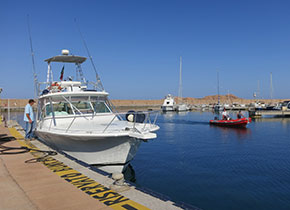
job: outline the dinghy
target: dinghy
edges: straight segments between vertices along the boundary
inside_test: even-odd
[[[241,118],[239,119],[223,120],[210,120],[210,124],[213,125],[227,127],[244,128],[248,125],[247,124],[251,122],[251,118]]]

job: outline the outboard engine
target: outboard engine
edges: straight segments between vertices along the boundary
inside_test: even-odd
[[[130,122],[143,123],[145,119],[146,116],[145,115],[142,111],[138,111],[136,112],[133,110],[131,110],[127,112],[126,116],[126,120]]]

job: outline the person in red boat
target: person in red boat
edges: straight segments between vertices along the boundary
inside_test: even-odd
[[[245,118],[245,117],[241,112],[240,110],[237,114],[237,119]]]
[[[227,114],[225,107],[222,113],[222,120],[228,120],[228,112]]]

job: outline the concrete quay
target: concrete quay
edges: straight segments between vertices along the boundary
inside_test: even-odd
[[[6,128],[2,125],[0,125],[0,205],[0,209],[10,210],[19,209],[25,210],[28,209],[38,209],[42,210],[49,209],[55,210],[60,209],[92,209],[107,210],[111,209],[122,210],[131,210],[166,209],[170,210],[189,209],[199,209],[192,206],[177,204],[164,196],[156,195],[155,193],[140,189],[130,183],[126,183],[123,187],[115,186],[114,181],[109,175],[96,169],[94,170],[89,166],[69,158],[64,155],[59,153],[53,156],[47,156],[43,157],[43,153],[34,150],[38,150],[53,151],[53,150],[38,140],[28,142],[23,139],[23,130],[18,124],[14,123],[11,128]],[[10,150],[6,148],[23,146],[30,149],[30,153],[22,149],[14,150]]]
[[[11,210],[44,210],[49,209],[53,210],[68,209],[83,209],[110,210],[111,208],[87,195],[53,173],[44,165],[41,162],[29,163],[24,162],[35,157],[30,153],[14,154],[10,154],[12,151],[7,150],[5,153],[1,152],[0,159],[0,209]],[[20,145],[18,141],[11,134],[8,128],[1,126],[0,129],[1,136],[0,138],[1,146],[9,147],[19,147]],[[15,150],[12,152],[21,152],[22,150]],[[2,147],[0,149],[3,151]]]
[[[253,118],[259,118],[265,116],[284,117],[290,117],[290,111],[288,110],[283,111],[285,110],[249,110],[248,113],[249,111],[249,116]]]

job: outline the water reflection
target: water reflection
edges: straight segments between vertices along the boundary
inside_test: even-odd
[[[218,132],[220,132],[223,139],[233,138],[237,138],[238,140],[247,139],[251,136],[252,132],[251,133],[251,129],[247,128],[234,128],[220,127],[211,125],[210,127],[212,127]]]
[[[270,117],[272,118],[268,117],[263,117],[265,118],[253,118],[252,120],[255,122],[282,122],[282,124],[284,123],[288,124],[286,123],[290,123],[290,118],[288,117],[284,118],[278,117]]]
[[[177,112],[177,115],[182,116],[186,116],[189,112],[190,111],[186,111],[184,112]]]
[[[207,125],[210,123],[208,122],[200,121],[186,120],[174,120],[168,123],[180,124],[195,125]]]
[[[257,118],[251,119],[254,121],[252,122],[259,123],[280,123],[282,125],[283,129],[288,129],[290,126],[290,118],[288,117],[280,118],[282,117],[265,117],[263,118]]]
[[[175,113],[173,112],[161,112],[161,115],[166,119],[170,119],[174,117]]]

